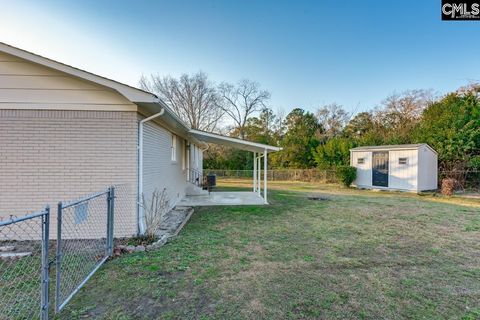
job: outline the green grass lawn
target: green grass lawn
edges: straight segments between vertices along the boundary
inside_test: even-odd
[[[179,236],[157,251],[125,255],[106,263],[61,314],[60,318],[93,317],[105,319],[341,319],[480,319],[480,204],[472,200],[447,199],[409,194],[351,190],[305,183],[273,183],[270,195],[271,206],[218,207],[198,208]],[[329,201],[313,201],[305,199],[308,193],[320,193],[329,197]]]

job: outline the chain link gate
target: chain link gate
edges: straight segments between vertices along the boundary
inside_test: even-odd
[[[43,211],[18,218],[11,218],[0,222],[0,319],[48,319],[50,308],[50,283],[55,284],[55,313],[60,312],[79,290],[113,253],[115,188],[111,187],[106,190],[72,202],[58,204],[56,237],[50,237],[50,217],[50,209],[48,205]]]
[[[49,280],[49,266],[48,261],[50,208],[47,207],[42,211],[17,218],[13,217],[7,220],[0,221],[0,319],[29,319],[36,318],[47,319],[49,306],[48,292]]]
[[[111,187],[107,190],[70,203],[59,202],[57,220],[57,241],[55,261],[56,278],[55,301],[55,309],[56,313],[60,312],[71,299],[109,257],[113,252],[114,187]]]

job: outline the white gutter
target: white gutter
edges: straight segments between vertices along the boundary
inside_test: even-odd
[[[138,190],[137,201],[138,223],[138,234],[143,235],[146,229],[143,212],[143,209],[141,205],[143,190],[143,124],[151,120],[163,115],[166,109],[162,107],[161,111],[149,117],[144,119],[139,122],[138,135],[138,147],[137,145],[138,153]]]

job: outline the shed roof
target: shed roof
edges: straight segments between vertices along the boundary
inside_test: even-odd
[[[434,149],[427,144],[425,143],[421,143],[419,144],[412,144],[392,145],[370,146],[362,146],[350,149],[352,151],[378,151],[399,150],[414,150],[418,149],[422,147],[426,147],[432,151],[432,152],[437,153]]]

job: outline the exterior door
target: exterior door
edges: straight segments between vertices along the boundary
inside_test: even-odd
[[[372,159],[372,185],[375,186],[388,187],[389,159],[389,152],[373,152]]]

